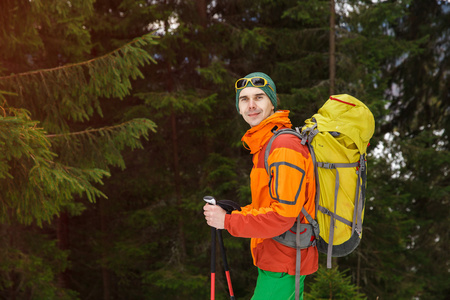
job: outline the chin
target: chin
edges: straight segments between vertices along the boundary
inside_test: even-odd
[[[249,122],[249,125],[252,127],[254,127],[260,124],[262,122],[260,121],[258,122]]]

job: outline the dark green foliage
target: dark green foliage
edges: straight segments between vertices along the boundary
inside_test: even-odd
[[[51,145],[42,128],[37,127],[37,122],[31,120],[28,111],[4,107],[5,116],[1,117],[0,134],[0,141],[3,150],[0,158],[2,191],[0,195],[3,200],[0,209],[0,219],[4,222],[9,222],[12,215],[23,223],[29,224],[33,221],[42,226],[42,221],[50,221],[54,215],[58,214],[61,207],[70,203],[74,193],[80,193],[85,192],[89,199],[93,199],[104,194],[93,186],[92,182],[101,183],[101,178],[109,173],[103,170],[92,168],[81,169],[76,167],[64,165],[55,160],[56,154],[51,151]]]
[[[210,231],[202,214],[204,194],[246,205],[250,202],[249,174],[252,166],[251,157],[239,140],[249,127],[236,112],[233,81],[253,71],[267,72],[276,81],[282,109],[289,109],[293,124],[299,126],[329,98],[329,0],[255,0],[137,1],[133,0],[33,1],[4,1],[0,5],[0,75],[0,179],[1,255],[8,258],[0,262],[0,299],[206,299],[209,295]],[[306,296],[312,299],[382,299],[446,299],[447,294],[449,169],[448,66],[449,6],[447,2],[424,0],[392,1],[336,1],[336,94],[350,93],[371,107],[378,127],[370,148],[368,191],[362,243],[354,253],[338,260],[334,270],[323,269],[306,279]],[[256,277],[247,240],[224,234],[236,299],[251,299]],[[219,259],[217,267],[217,299],[227,299],[227,287]]]
[[[39,0],[5,0],[0,3],[0,17],[0,35],[2,42],[0,53],[2,74],[18,73],[35,69],[45,68],[69,62],[77,62],[84,59],[86,54],[90,52],[90,35],[88,30],[85,26],[86,21],[93,15],[93,0],[68,1],[50,0],[43,1]]]
[[[79,62],[87,57],[91,44],[89,33],[84,24],[93,14],[92,1],[79,1],[75,3],[60,1],[44,4],[40,1],[3,1],[2,6],[2,20],[5,46],[0,50],[0,64],[4,74],[11,74],[0,77],[1,100],[0,135],[1,155],[0,160],[1,194],[0,219],[2,223],[2,265],[0,275],[2,299],[75,299],[80,295],[68,286],[67,268],[71,265],[68,238],[67,215],[81,215],[87,204],[76,200],[81,198],[93,203],[100,197],[108,197],[99,188],[104,177],[110,176],[109,166],[125,167],[122,152],[126,149],[142,148],[141,136],[148,140],[150,130],[155,131],[155,124],[147,119],[136,119],[110,124],[92,121],[102,115],[102,106],[107,98],[117,98],[122,99],[130,93],[132,80],[144,77],[138,68],[155,61],[144,48],[154,44],[154,34],[144,35],[102,56]]]
[[[1,224],[1,240],[2,246],[0,251],[2,259],[0,263],[1,274],[0,279],[0,298],[3,299],[72,299],[77,298],[78,293],[72,290],[61,288],[55,281],[55,274],[62,272],[71,264],[67,259],[69,253],[58,248],[57,242],[51,235],[45,234],[40,230],[28,226],[26,227],[15,222],[8,224]]]

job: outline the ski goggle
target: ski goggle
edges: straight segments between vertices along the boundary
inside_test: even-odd
[[[251,78],[242,78],[237,80],[235,84],[235,89],[238,90],[247,87],[247,86],[250,81],[253,86],[254,87],[262,87],[267,86],[274,91],[273,89],[270,85],[265,78],[259,77],[253,77]]]

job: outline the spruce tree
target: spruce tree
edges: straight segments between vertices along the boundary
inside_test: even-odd
[[[143,35],[111,52],[98,57],[89,57],[90,37],[85,25],[93,12],[92,1],[42,3],[41,1],[4,1],[1,8],[9,14],[2,14],[2,36],[5,43],[0,52],[1,77],[0,75],[1,105],[0,127],[2,151],[0,164],[1,192],[0,218],[3,244],[0,250],[7,259],[2,261],[0,276],[2,297],[10,299],[71,299],[77,297],[77,293],[70,290],[62,275],[69,265],[67,249],[63,246],[61,220],[64,215],[79,215],[93,202],[108,195],[99,189],[104,178],[110,176],[110,167],[125,168],[121,152],[125,149],[143,148],[141,138],[148,139],[149,133],[156,130],[155,124],[147,118],[135,119],[120,123],[102,124],[93,121],[102,117],[102,107],[108,104],[108,99],[123,99],[130,94],[133,80],[144,77],[139,68],[154,61],[147,51],[155,43],[153,34]],[[51,223],[56,219],[59,230],[53,231]]]
[[[344,272],[338,271],[337,266],[331,269],[327,269],[321,266],[318,271],[313,275],[314,281],[309,285],[308,290],[311,292],[306,292],[303,299],[320,300],[331,299],[354,300],[362,300],[367,299],[364,295],[360,293],[355,285],[351,281],[351,277]]]

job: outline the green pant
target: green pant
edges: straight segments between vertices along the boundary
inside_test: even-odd
[[[254,294],[251,300],[269,300],[273,299],[280,300],[291,300],[295,299],[295,276],[285,273],[281,273],[266,271],[262,270],[258,268],[258,272],[259,272],[255,289]],[[302,275],[304,276],[300,276],[300,299],[303,300],[304,281],[306,276]]]

